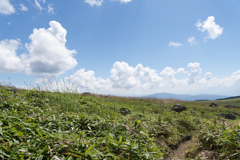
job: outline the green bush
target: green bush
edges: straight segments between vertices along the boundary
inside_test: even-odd
[[[226,125],[226,120],[222,118],[221,120],[217,120],[216,116],[210,121],[205,121],[203,127],[198,135],[199,141],[203,146],[203,147],[207,147],[211,149],[215,150],[221,153],[221,157],[223,158],[238,159],[240,158],[240,126],[235,124],[233,128],[231,128]]]

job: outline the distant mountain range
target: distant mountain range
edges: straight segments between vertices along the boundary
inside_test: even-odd
[[[162,92],[164,93],[156,93],[151,95],[145,96],[143,97],[147,98],[151,98],[166,99],[170,98],[171,99],[176,99],[188,101],[205,100],[212,100],[223,99],[229,97],[229,96],[220,95],[204,94],[195,95],[181,94],[176,94],[166,93]]]

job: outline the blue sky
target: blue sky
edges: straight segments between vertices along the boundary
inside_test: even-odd
[[[26,86],[25,83],[33,86],[37,83],[44,87],[43,78],[46,83],[51,83],[53,89],[61,85],[63,78],[70,88],[69,79],[80,92],[87,91],[96,93],[120,95],[143,95],[164,92],[182,94],[216,94],[232,96],[240,94],[240,48],[238,44],[240,40],[240,1],[236,0],[227,1],[223,0],[193,0],[169,0],[165,1],[157,0],[64,0],[60,1],[52,0],[0,0],[0,83],[6,83],[10,80],[11,84],[20,87]],[[56,82],[53,77],[56,76]]]

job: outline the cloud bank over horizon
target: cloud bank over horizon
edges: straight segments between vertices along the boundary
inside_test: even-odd
[[[189,71],[185,71],[185,68],[178,68],[176,72],[172,67],[165,67],[161,72],[157,72],[157,71],[148,67],[145,67],[141,64],[139,64],[135,67],[129,66],[129,64],[125,62],[115,62],[112,67],[110,71],[111,75],[105,80],[100,77],[95,77],[93,70],[86,71],[83,69],[78,70],[75,74],[69,77],[63,78],[67,81],[68,79],[72,83],[78,87],[79,91],[91,91],[106,94],[117,94],[121,95],[128,94],[133,94],[137,95],[146,93],[150,93],[158,91],[165,91],[171,89],[172,91],[187,90],[210,89],[208,88],[218,87],[222,88],[226,87],[239,86],[240,84],[240,70],[233,72],[231,76],[220,79],[216,77],[212,77],[212,73],[208,72],[205,74],[204,78],[198,78],[202,70],[199,63],[196,62],[187,64]],[[187,77],[182,79],[178,79],[173,76],[176,74],[184,74],[188,72],[189,73]]]
[[[231,76],[220,79],[216,77],[212,77],[212,72],[206,72],[204,78],[200,78],[202,71],[200,63],[196,62],[187,64],[187,68],[182,67],[174,69],[168,66],[167,66],[161,71],[145,67],[140,63],[134,67],[123,61],[122,62],[116,61],[110,70],[110,75],[108,78],[104,79],[100,77],[95,77],[95,72],[92,70],[85,71],[85,68],[78,69],[74,74],[64,78],[65,79],[76,85],[79,91],[89,90],[104,94],[120,94],[118,95],[132,94],[136,95],[161,91],[171,90],[169,91],[192,90],[207,89],[215,87],[225,88],[226,87],[240,86],[240,70],[235,71]],[[20,39],[7,39],[0,41],[0,72],[7,73],[16,73],[23,72],[27,75],[35,75],[37,83],[41,82],[41,77],[46,78],[46,82],[52,83],[54,79],[53,76],[57,77],[76,67],[78,63],[74,56],[78,52],[75,50],[71,50],[66,47],[66,41],[67,31],[58,21],[49,21],[49,28],[34,28],[32,33],[29,37],[30,43],[22,44]],[[197,25],[203,31],[208,30],[209,38],[214,39],[222,33],[222,28],[215,24],[214,17],[209,17],[206,21]],[[18,55],[17,50],[24,45],[28,53]],[[175,43],[171,41],[169,46],[178,47],[182,45],[181,43]],[[194,37],[189,37],[188,42],[192,44],[194,43]],[[177,74],[182,74],[184,78],[180,79],[175,76]]]
[[[144,95],[159,92],[178,92],[182,90],[187,91],[191,91],[205,89],[210,89],[216,87],[220,88],[235,87],[240,87],[240,70],[238,70],[228,77],[220,79],[216,77],[212,77],[212,72],[206,72],[204,78],[199,78],[202,71],[200,64],[196,62],[187,64],[187,67],[189,71],[187,71],[183,68],[174,69],[170,67],[166,67],[160,72],[157,71],[148,67],[144,67],[141,63],[134,67],[125,62],[116,61],[110,71],[110,75],[108,78],[104,79],[95,76],[95,72],[92,70],[85,71],[85,68],[81,69],[77,71],[72,75],[63,79],[56,83],[55,81],[49,81],[48,76],[46,80],[49,83],[54,84],[52,89],[60,88],[65,85],[68,87],[81,93],[87,91],[100,94],[125,95]],[[175,78],[175,74],[181,74],[186,75],[184,79],[179,79]],[[38,83],[42,83],[39,80]]]

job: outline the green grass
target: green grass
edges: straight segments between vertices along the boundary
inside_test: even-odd
[[[62,92],[58,92],[40,91],[35,89],[31,90],[18,90],[17,93],[4,89],[4,86],[0,86],[0,159],[68,159],[77,159],[81,160],[86,159],[128,159],[130,160],[165,159],[173,149],[177,148],[180,143],[188,137],[194,136],[199,142],[199,148],[204,147],[215,150],[220,153],[222,157],[229,157],[239,159],[240,141],[240,127],[234,124],[240,120],[240,116],[234,121],[227,120],[224,124],[220,117],[215,115],[221,113],[230,113],[235,112],[240,113],[239,109],[227,109],[223,105],[239,105],[239,99],[213,101],[220,107],[209,107],[210,101],[204,101],[190,102],[171,99],[147,99],[139,98],[93,95],[85,96],[69,90]],[[187,110],[180,113],[169,111],[177,103],[185,106]],[[122,107],[132,111],[125,115],[121,112]]]

